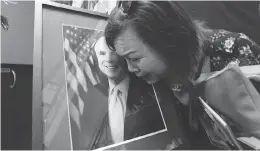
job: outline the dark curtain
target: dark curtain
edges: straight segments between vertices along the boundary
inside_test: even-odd
[[[212,28],[220,28],[235,32],[241,32],[247,35],[255,41],[260,46],[260,12],[259,8],[260,2],[258,1],[180,1],[181,4],[193,18],[206,21],[208,26]]]

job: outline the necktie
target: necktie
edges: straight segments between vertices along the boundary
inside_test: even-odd
[[[109,119],[111,132],[112,138],[114,142],[114,143],[118,143],[124,141],[124,108],[123,103],[121,98],[122,96],[120,95],[122,95],[121,91],[114,88],[111,93],[112,93],[109,97]]]

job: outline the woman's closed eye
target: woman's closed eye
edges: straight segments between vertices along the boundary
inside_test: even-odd
[[[128,59],[132,62],[136,62],[140,60],[142,58],[130,58]]]

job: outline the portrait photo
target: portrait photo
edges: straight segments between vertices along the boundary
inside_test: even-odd
[[[127,144],[135,141],[139,141],[145,138],[159,134],[167,130],[162,111],[160,102],[155,94],[153,87],[132,73],[128,71],[127,63],[125,59],[117,55],[112,49],[107,46],[104,31],[71,25],[62,24],[64,62],[65,66],[65,76],[70,126],[70,132],[73,149],[77,150],[81,149],[88,150],[102,150],[114,148],[119,149],[127,149]]]

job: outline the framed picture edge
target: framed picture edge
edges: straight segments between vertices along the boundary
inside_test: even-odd
[[[103,18],[104,20],[104,18],[107,19],[109,15],[104,13],[102,13],[95,11],[89,10],[82,8],[74,7],[69,5],[57,3],[50,0],[45,0],[41,2],[42,4],[43,5],[53,7],[60,9],[64,9],[70,11],[76,12],[78,13],[82,13],[90,15],[94,15],[94,16]]]
[[[61,11],[65,10],[72,13],[78,13],[83,14],[86,16],[93,16],[102,19],[107,19],[108,15],[106,14],[97,12],[74,7],[65,5],[63,4],[56,3],[49,0],[44,0],[46,1],[35,1],[34,20],[34,31],[33,64],[33,94],[32,99],[33,97],[32,104],[32,150],[43,150],[45,149],[44,144],[44,136],[43,107],[42,95],[43,81],[43,49],[42,42],[43,36],[42,38],[43,32],[43,9],[46,8],[51,7]],[[38,130],[41,129],[41,131]]]

